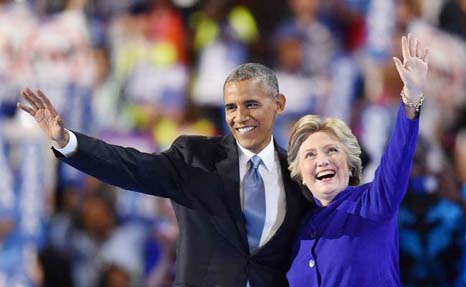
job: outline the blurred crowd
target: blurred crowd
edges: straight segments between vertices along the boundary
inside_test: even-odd
[[[430,48],[429,83],[425,88],[426,100],[422,108],[420,135],[408,191],[400,211],[400,264],[403,286],[466,286],[466,0],[271,0],[267,1],[253,0],[0,0],[0,286],[170,286],[175,274],[174,269],[176,242],[178,235],[177,223],[169,201],[108,186],[71,168],[58,164],[50,150],[50,144],[27,115],[15,110],[22,87],[41,88],[49,96],[70,129],[91,134],[112,143],[134,147],[147,152],[164,151],[179,134],[221,135],[228,133],[224,120],[222,89],[224,80],[233,67],[245,62],[260,62],[272,68],[278,77],[281,92],[287,96],[286,111],[277,120],[274,137],[283,147],[287,146],[290,127],[300,116],[310,113],[341,118],[351,126],[363,149],[364,181],[371,180],[389,135],[400,100],[401,83],[391,58],[400,54],[400,36],[410,31]]]

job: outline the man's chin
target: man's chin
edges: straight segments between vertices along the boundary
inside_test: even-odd
[[[237,136],[236,140],[239,145],[244,148],[248,150],[253,150],[254,148],[254,142],[251,140],[247,140],[243,138],[238,138]]]
[[[246,149],[250,149],[253,148],[253,144],[251,142],[244,140],[237,140],[237,141],[242,147]]]

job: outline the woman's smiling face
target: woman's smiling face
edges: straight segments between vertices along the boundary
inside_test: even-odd
[[[298,152],[299,162],[299,169],[303,182],[308,188],[316,199],[318,199],[322,205],[327,206],[333,199],[333,198],[347,187],[349,183],[349,171],[348,156],[341,142],[332,133],[324,131],[319,131],[310,135],[302,144]]]

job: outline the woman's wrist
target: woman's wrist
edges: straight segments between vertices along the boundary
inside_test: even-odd
[[[416,113],[419,112],[420,108],[422,105],[424,100],[424,96],[422,92],[421,91],[417,92],[409,91],[409,89],[404,86],[400,94],[402,100],[405,106],[406,107],[415,111]]]

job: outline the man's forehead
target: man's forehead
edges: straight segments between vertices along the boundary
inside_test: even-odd
[[[236,93],[232,94],[226,93],[228,94],[224,95],[224,99],[225,105],[234,104],[243,104],[251,102],[260,102],[268,99],[270,97],[266,95],[258,93]]]
[[[252,87],[261,89],[265,90],[267,88],[266,87],[263,82],[260,78],[251,78],[242,80],[234,81],[230,81],[225,83],[224,88],[224,92],[228,89],[242,87]]]
[[[224,99],[229,98],[233,98],[241,97],[243,101],[245,97],[249,97],[258,98],[264,95],[268,95],[268,90],[259,79],[252,79],[250,80],[238,81],[226,83],[224,89],[223,93]]]

